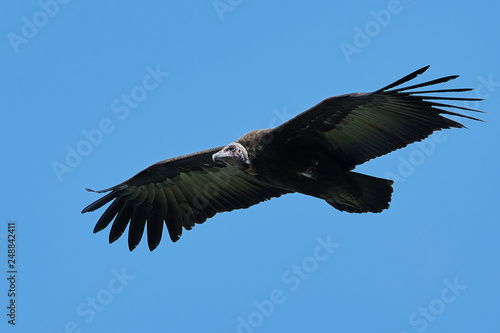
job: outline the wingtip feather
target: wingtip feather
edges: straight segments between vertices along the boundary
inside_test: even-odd
[[[373,92],[374,93],[378,93],[389,90],[390,89],[394,87],[398,86],[415,78],[419,75],[424,73],[430,66],[431,65],[427,65],[413,72],[394,82],[384,87]]]

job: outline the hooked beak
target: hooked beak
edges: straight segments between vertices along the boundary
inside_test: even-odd
[[[225,157],[226,158],[230,158],[231,157],[230,154],[223,149],[218,152],[213,154],[212,156],[212,160],[215,162],[219,161],[224,162]]]

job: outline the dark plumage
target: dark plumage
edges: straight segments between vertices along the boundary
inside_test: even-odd
[[[478,111],[463,107],[449,105],[436,101],[474,101],[479,99],[474,98],[430,96],[426,94],[466,92],[472,89],[440,89],[415,91],[414,89],[435,85],[457,78],[450,76],[406,87],[397,87],[427,70],[427,66],[379,90],[369,93],[356,93],[330,97],[281,125],[274,128],[249,132],[227,146],[210,149],[158,162],[122,183],[97,193],[111,192],[84,208],[82,213],[93,211],[112,201],[97,223],[94,232],[104,229],[112,222],[109,241],[113,242],[118,239],[129,225],[128,243],[130,251],[139,244],[146,226],[149,249],[154,250],[161,240],[164,222],[172,241],[177,241],[182,233],[182,228],[189,230],[197,223],[202,223],[217,213],[251,206],[268,199],[288,193],[297,192],[323,199],[338,210],[355,213],[380,212],[389,207],[393,181],[360,174],[352,171],[357,165],[425,138],[435,131],[453,127],[460,128],[465,126],[441,115],[449,115],[476,120],[476,118],[450,111],[450,108],[472,111]]]

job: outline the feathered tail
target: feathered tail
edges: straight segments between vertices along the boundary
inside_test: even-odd
[[[324,198],[327,202],[338,210],[353,213],[359,213],[372,212],[377,213],[388,208],[391,200],[391,195],[393,191],[392,185],[394,181],[352,172],[348,172],[349,180],[343,188],[336,188],[331,191],[326,199]]]

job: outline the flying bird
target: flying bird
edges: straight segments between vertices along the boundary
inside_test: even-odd
[[[110,243],[116,241],[128,227],[128,246],[131,251],[138,245],[146,228],[149,250],[154,250],[160,242],[165,224],[172,241],[176,243],[184,229],[189,230],[196,224],[204,222],[218,213],[246,208],[274,197],[296,192],[322,199],[338,210],[353,213],[380,212],[390,206],[393,181],[362,174],[352,171],[358,165],[423,139],[438,130],[465,127],[460,123],[443,116],[454,116],[475,120],[479,119],[449,110],[481,111],[445,103],[441,101],[477,101],[481,99],[451,96],[441,97],[439,93],[457,93],[473,90],[468,88],[415,90],[440,84],[459,77],[454,75],[404,87],[400,86],[428,70],[426,66],[378,90],[367,93],[354,93],[330,97],[275,128],[253,130],[227,145],[164,160],[152,165],[120,184],[101,191],[89,191],[107,194],[83,209],[82,213],[91,212],[111,202],[96,224],[94,232],[101,231],[113,221],[108,239]]]

